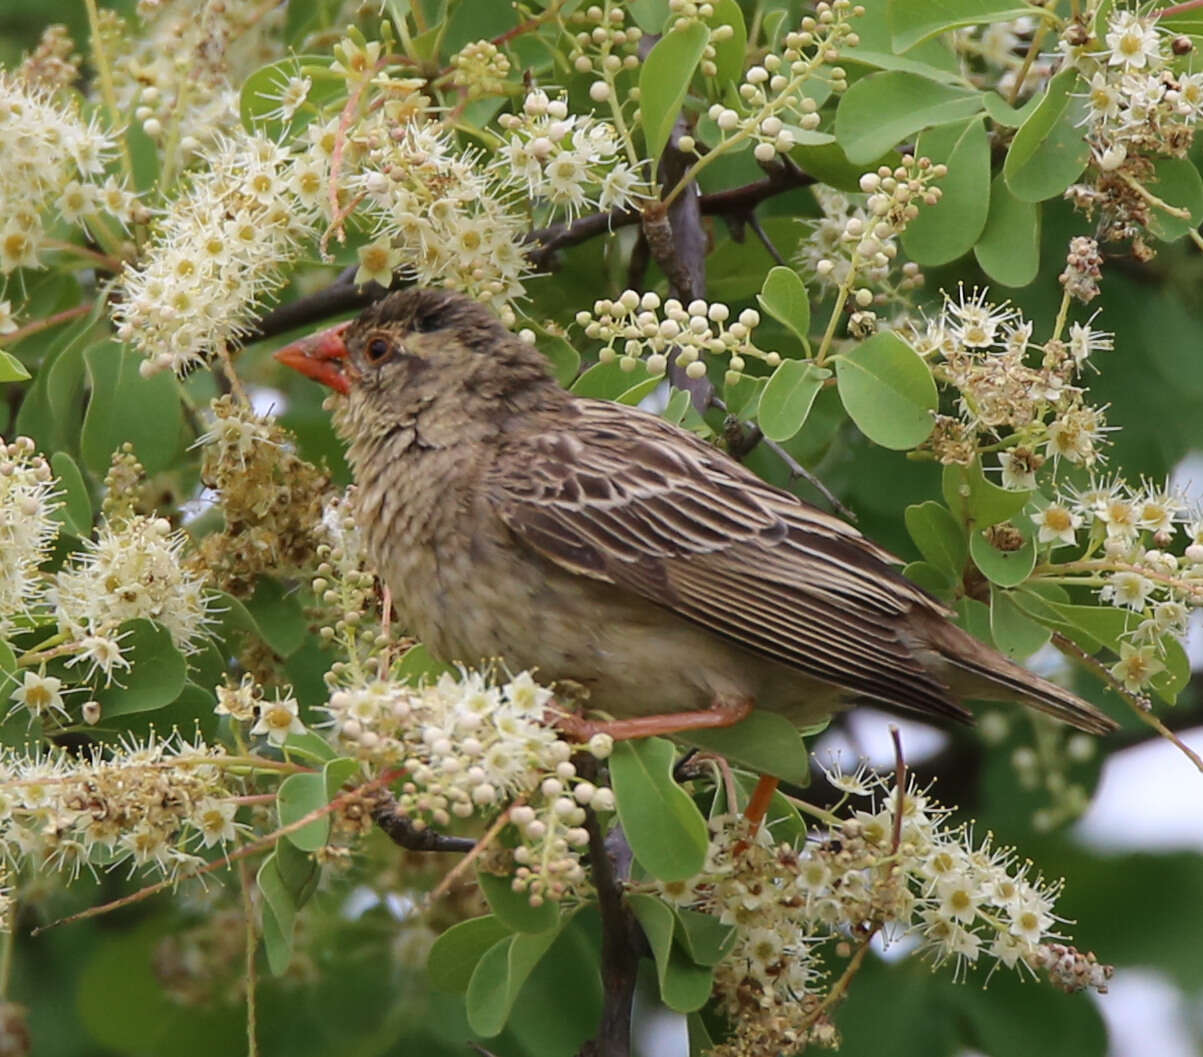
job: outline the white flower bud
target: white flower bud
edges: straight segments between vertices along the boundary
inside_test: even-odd
[[[769,163],[776,157],[777,153],[775,146],[771,143],[762,142],[757,144],[753,151],[754,158],[761,163]]]
[[[587,749],[591,755],[598,759],[605,759],[609,757],[613,748],[613,737],[605,733],[597,733],[591,737],[587,745]]]
[[[611,92],[609,84],[607,82],[599,80],[594,82],[590,87],[589,92],[590,98],[595,102],[601,103],[607,101],[610,97]]]
[[[553,798],[559,795],[563,790],[563,785],[559,780],[549,777],[542,782],[540,789],[543,796],[549,798]]]
[[[591,804],[596,811],[610,811],[614,810],[615,802],[612,790],[603,787],[598,789],[592,799]]]

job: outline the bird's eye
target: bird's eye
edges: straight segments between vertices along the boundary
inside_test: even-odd
[[[370,340],[365,349],[365,356],[368,361],[373,364],[379,364],[389,357],[392,351],[392,346],[390,342],[384,338],[377,337]]]
[[[412,329],[417,332],[426,333],[438,330],[443,326],[443,319],[441,313],[436,311],[429,311],[420,314],[415,317],[412,324]]]

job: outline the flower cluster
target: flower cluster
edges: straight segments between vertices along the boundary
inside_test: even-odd
[[[398,125],[386,115],[361,121],[353,133],[359,154],[355,171],[343,180],[349,192],[360,199],[357,210],[374,228],[374,241],[360,249],[360,266],[355,282],[375,281],[388,286],[395,271],[415,279],[419,284],[449,286],[498,305],[522,292],[522,280],[529,270],[521,245],[527,221],[512,205],[514,186],[497,166],[484,165],[481,153],[460,148],[439,125],[415,113]]]
[[[206,155],[207,167],[193,175],[191,190],[174,200],[159,226],[147,259],[124,272],[125,297],[114,302],[113,313],[119,338],[144,354],[143,374],[165,369],[181,372],[215,354],[223,355],[253,323],[253,306],[284,283],[284,268],[296,254],[301,236],[311,231],[317,218],[303,190],[307,163],[293,160],[286,150],[267,138],[238,132],[223,140]]]
[[[598,102],[615,100],[616,96],[614,89],[615,76],[622,71],[635,69],[639,63],[637,46],[643,35],[640,27],[636,25],[626,26],[627,13],[620,7],[607,3],[605,9],[597,4],[574,12],[568,19],[569,23],[581,27],[575,33],[570,57],[577,72],[584,74],[597,74],[601,77],[590,86],[590,97]]]
[[[259,574],[285,575],[294,570],[310,570],[315,563],[313,525],[322,519],[323,501],[329,491],[329,475],[298,456],[292,439],[276,420],[256,414],[253,409],[227,395],[213,400],[210,409],[214,417],[210,430],[196,442],[204,450],[200,478],[206,487],[214,490],[225,520],[222,530],[203,537],[194,563],[224,589],[240,595],[250,593]]]
[[[630,159],[622,154],[622,142],[612,126],[587,115],[570,114],[564,99],[550,99],[546,93],[537,89],[527,94],[520,114],[503,115],[497,120],[509,137],[498,153],[497,167],[536,201],[546,202],[552,209],[561,211],[570,219],[588,206],[605,210],[629,206],[651,196],[651,191]]]
[[[1072,186],[1065,194],[1082,209],[1101,212],[1100,237],[1110,240],[1133,239],[1138,256],[1152,255],[1142,239],[1157,200],[1144,184],[1155,182],[1154,161],[1160,157],[1184,157],[1190,149],[1203,108],[1203,73],[1179,73],[1170,68],[1174,60],[1172,35],[1159,28],[1154,18],[1123,9],[1110,12],[1104,37],[1104,50],[1079,54],[1075,61],[1087,83],[1083,123],[1093,152],[1092,182]]]
[[[1017,969],[1051,969],[1058,987],[1076,982],[1105,991],[1109,969],[1055,941],[1053,904],[1060,887],[1031,876],[1031,864],[987,840],[976,844],[967,826],[947,826],[948,812],[912,785],[901,799],[891,779],[862,769],[853,774],[831,773],[828,780],[846,795],[833,812],[818,812],[825,824],[801,844],[775,843],[764,832],[752,838],[744,820],[723,816],[711,822],[714,834],[705,871],[686,882],[656,885],[665,899],[713,915],[736,930],[734,945],[716,971],[716,995],[736,1026],[736,1036],[718,1053],[765,1052],[796,1048],[807,1041],[833,1043],[834,1030],[824,1017],[821,987],[825,947],[849,941],[866,943],[879,932],[887,943],[908,935],[918,938],[920,954],[936,965],[953,961],[960,976],[981,962]]]
[[[727,304],[696,299],[685,306],[674,297],[662,302],[655,292],[640,293],[627,289],[616,300],[602,299],[595,302],[592,312],[577,312],[576,321],[588,337],[605,343],[598,356],[601,363],[618,362],[624,371],[633,371],[642,357],[649,373],[660,374],[666,370],[669,350],[678,349],[676,361],[692,379],[707,374],[703,354],[728,355],[728,380],[738,380],[748,357],[760,359],[773,368],[781,362],[777,352],[763,352],[752,343],[751,333],[761,320],[755,309],[744,309],[733,322]]]
[[[417,827],[446,826],[454,819],[496,813],[505,802],[520,800],[509,812],[521,844],[513,850],[518,888],[529,893],[532,904],[561,897],[585,876],[578,857],[588,838],[583,826],[585,804],[606,810],[613,808],[613,794],[577,777],[570,745],[558,738],[547,713],[552,692],[536,683],[526,671],[499,684],[479,673],[463,671],[457,678],[447,674],[428,686],[412,687],[383,677],[349,681],[334,690],[328,704],[336,747],[377,767],[400,767],[406,778],[396,796],[396,812]],[[589,747],[598,755],[607,755],[610,739],[600,738]]]
[[[126,621],[137,619],[155,620],[168,631],[176,647],[187,654],[199,649],[211,616],[203,579],[187,570],[182,558],[189,538],[184,530],[173,530],[168,519],[133,514],[125,520],[103,520],[94,539],[83,540],[84,550],[55,575],[49,594],[60,627],[80,643],[81,655],[111,678],[114,665],[120,663],[119,627]]]
[[[452,57],[451,64],[454,69],[453,84],[466,88],[469,98],[503,93],[505,89],[505,80],[511,69],[511,65],[507,57],[492,42],[481,40],[466,45]]]
[[[205,863],[196,851],[232,841],[241,825],[235,821],[237,793],[221,765],[222,750],[204,744],[150,739],[144,742],[125,742],[110,751],[98,747],[80,757],[63,752],[34,756],[7,751],[0,758],[0,845],[5,860],[15,866],[28,863],[40,870],[60,871],[73,879],[81,869],[110,870],[127,864],[173,878],[187,875]]]
[[[759,63],[748,68],[738,90],[739,108],[715,102],[706,115],[717,130],[720,143],[754,142],[754,157],[763,164],[773,161],[779,154],[785,154],[820,126],[819,106],[828,91],[842,92],[847,86],[845,71],[832,63],[839,59],[841,48],[854,46],[860,42],[849,21],[864,12],[850,0],[817,3],[814,16],[803,17],[799,30],[786,33],[780,53],[768,52]],[[687,137],[677,145],[687,152],[694,147]],[[713,36],[729,27],[712,30]],[[824,95],[816,99],[818,89],[822,88]]]
[[[56,483],[49,464],[36,452],[34,442],[28,437],[19,437],[6,445],[0,437],[0,555],[0,634],[11,629],[13,617],[27,615],[44,600],[44,582],[38,571],[58,533],[59,526],[54,515],[59,504]]]
[[[943,311],[911,338],[916,349],[931,361],[936,380],[957,390],[960,419],[941,418],[927,444],[941,462],[969,464],[976,454],[980,438],[1005,439],[1000,459],[1004,486],[1022,491],[1035,487],[1037,470],[1049,459],[1089,467],[1101,460],[1100,447],[1107,427],[1101,410],[1086,404],[1083,389],[1073,382],[1085,364],[1098,352],[1112,349],[1112,336],[1080,323],[1070,324],[1067,339],[1052,338],[1041,346],[1032,342],[1033,324],[1007,303],[997,305],[988,301],[984,289],[968,294],[961,287],[956,298],[946,296]]]
[[[252,0],[228,0],[198,8],[187,0],[158,0],[138,5],[137,26],[106,9],[101,11],[101,44],[111,56],[113,98],[120,113],[132,115],[146,134],[155,140],[170,167],[179,167],[201,152],[213,149],[220,139],[236,130],[239,122],[238,85],[259,66],[279,58],[278,38],[284,21],[283,9],[266,9]]]
[[[104,224],[101,214],[106,214],[123,226],[132,219],[137,199],[114,177],[106,177],[106,166],[117,150],[114,138],[96,119],[84,120],[77,107],[64,103],[50,89],[24,82],[15,74],[0,71],[0,153],[5,159],[0,176],[0,274],[6,276],[19,268],[39,268],[46,241],[45,222],[47,214],[70,225]]]

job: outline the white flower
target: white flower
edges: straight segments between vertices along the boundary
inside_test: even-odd
[[[1075,322],[1070,325],[1067,346],[1076,364],[1080,366],[1097,351],[1111,351],[1114,346],[1114,335],[1106,332],[1092,330],[1089,325]]]
[[[192,821],[202,835],[204,847],[209,847],[218,842],[225,843],[236,838],[236,830],[234,819],[238,805],[232,801],[207,797],[196,803],[192,815]]]
[[[945,325],[958,342],[966,348],[989,348],[996,344],[1000,328],[1014,323],[1019,317],[1018,311],[1007,307],[1007,303],[995,305],[986,300],[988,290],[975,288],[972,294],[967,298],[963,287],[959,287],[957,301],[947,296],[944,305]]]
[[[1105,41],[1111,52],[1107,63],[1112,66],[1122,66],[1128,70],[1136,70],[1161,65],[1159,34],[1153,22],[1130,11],[1117,11],[1110,17]]]
[[[11,303],[7,300],[0,300],[0,335],[10,334],[17,330],[18,326],[13,317]]]
[[[1038,528],[1037,540],[1040,544],[1055,542],[1055,545],[1073,545],[1076,541],[1076,531],[1083,523],[1083,516],[1058,503],[1053,503],[1043,509],[1035,518]]]
[[[1099,598],[1103,601],[1109,601],[1117,607],[1125,607],[1135,610],[1142,610],[1153,587],[1153,582],[1139,573],[1132,571],[1121,571],[1111,574],[1106,585],[1101,589]]]
[[[11,698],[17,705],[28,710],[33,717],[40,717],[51,712],[56,712],[66,715],[61,689],[62,681],[57,678],[28,671],[24,673],[22,686],[12,693]]]
[[[262,700],[259,704],[259,719],[249,732],[253,735],[265,735],[272,745],[282,746],[290,734],[304,734],[306,729],[298,717],[299,707],[297,701],[290,695],[271,701]]]
[[[1120,648],[1120,660],[1110,670],[1112,675],[1121,682],[1129,692],[1140,693],[1150,680],[1165,669],[1165,665],[1156,655],[1157,647],[1151,644],[1136,646],[1124,641]]]

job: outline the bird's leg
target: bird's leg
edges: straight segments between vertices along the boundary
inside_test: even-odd
[[[750,835],[754,836],[765,818],[773,796],[779,784],[778,778],[762,773],[744,811],[744,817],[750,825]]]
[[[752,698],[725,699],[717,697],[709,709],[646,716],[603,722],[590,721],[572,713],[560,713],[555,716],[555,726],[569,738],[584,743],[597,734],[606,734],[615,740],[627,740],[646,737],[671,735],[692,730],[711,729],[731,726],[747,718],[755,705]]]

